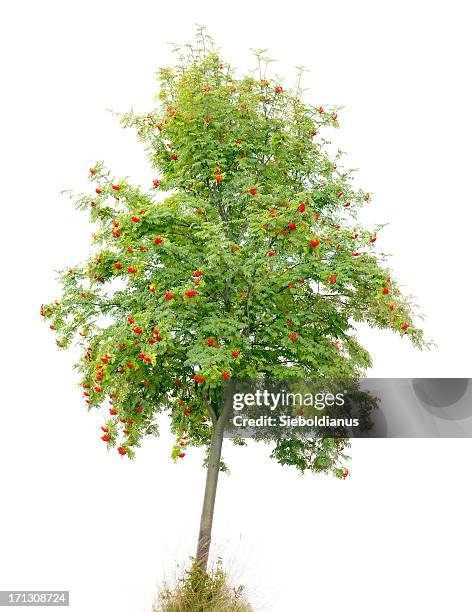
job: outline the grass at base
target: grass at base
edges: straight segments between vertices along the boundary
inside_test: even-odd
[[[228,577],[222,568],[221,561],[218,561],[214,567],[208,572],[202,572],[195,563],[178,578],[173,585],[164,584],[157,597],[153,607],[153,612],[255,612],[246,600],[243,586],[234,587],[229,584]]]

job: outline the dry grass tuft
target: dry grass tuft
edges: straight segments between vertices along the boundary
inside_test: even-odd
[[[228,577],[222,568],[221,561],[218,561],[213,569],[207,573],[202,571],[193,563],[173,585],[164,584],[159,593],[153,607],[153,612],[255,612],[245,598],[243,586],[234,587],[229,584]]]

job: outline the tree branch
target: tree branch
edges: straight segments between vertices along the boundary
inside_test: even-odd
[[[211,403],[208,392],[208,390],[205,385],[202,390],[203,399],[206,407],[211,418],[213,425],[215,425],[218,420],[218,416]]]

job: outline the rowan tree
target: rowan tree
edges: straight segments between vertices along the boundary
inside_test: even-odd
[[[176,49],[176,64],[158,71],[159,92],[155,109],[145,114],[126,113],[119,117],[123,126],[136,129],[156,173],[154,183],[144,188],[131,185],[127,178],[113,177],[101,162],[90,168],[91,191],[74,197],[77,207],[88,214],[95,229],[90,259],[61,272],[62,297],[41,307],[41,312],[56,334],[61,349],[77,343],[84,349],[78,368],[86,404],[104,413],[101,440],[131,459],[144,436],[157,433],[156,415],[167,412],[175,441],[172,458],[181,460],[192,446],[207,448],[207,477],[196,560],[206,569],[218,476],[223,465],[221,457],[225,411],[220,402],[221,388],[227,379],[268,377],[272,379],[332,377],[357,379],[371,363],[367,350],[356,340],[356,323],[365,322],[373,328],[388,328],[423,347],[422,333],[413,323],[412,307],[392,277],[384,256],[376,251],[378,228],[362,228],[357,213],[370,202],[370,194],[354,187],[353,172],[343,167],[341,153],[331,153],[326,134],[338,126],[338,109],[308,103],[299,79],[293,89],[266,74],[269,63],[262,52],[256,52],[257,71],[239,77],[202,31],[195,44]],[[319,438],[310,440],[276,441],[271,456],[281,463],[345,478],[347,439]]]

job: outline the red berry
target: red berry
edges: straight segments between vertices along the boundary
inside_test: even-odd
[[[345,478],[349,475],[349,471],[348,469],[344,469],[342,473],[342,477]]]
[[[178,457],[181,458],[185,457],[186,453],[182,452],[178,454]]]
[[[115,269],[122,269],[122,264],[120,263],[115,263],[114,266]]]
[[[138,327],[135,327],[137,328],[133,328],[135,329],[133,330],[135,334],[140,334],[142,333],[142,329]]]
[[[177,155],[175,154],[171,154],[170,157],[171,160],[177,160]]]
[[[201,377],[197,374],[195,374],[193,378],[194,378],[195,381],[199,383],[203,383],[205,379],[202,377]]]
[[[280,86],[276,86],[274,89],[275,93],[282,93],[284,91],[282,87]]]
[[[384,296],[385,295],[389,293],[389,289],[386,287],[384,287],[382,292]]]
[[[133,266],[131,266],[127,268],[128,273],[132,273],[133,274],[137,272],[137,269]]]
[[[394,309],[394,305],[395,304],[391,303],[389,309],[390,307],[390,311],[393,311]]]
[[[290,223],[289,226],[288,225],[290,231],[294,231],[296,228],[296,224],[294,223]]]
[[[138,413],[142,413],[143,409],[142,407],[138,407],[137,410]]]
[[[218,184],[222,182],[223,180],[223,178],[221,176],[217,175],[216,177],[215,175],[215,180]]]
[[[197,295],[197,291],[195,290],[188,290],[190,291],[186,291],[185,294],[188,298],[195,297],[193,296]]]
[[[314,248],[318,247],[319,243],[319,240],[315,239],[317,240],[311,240],[310,243],[310,247]]]
[[[376,234],[373,234],[372,238],[370,240],[371,243],[374,243],[377,239],[377,238]]]
[[[275,251],[272,251],[272,250],[268,252],[267,255],[267,256],[271,257],[276,255]]]
[[[135,319],[131,316],[128,317],[128,321],[131,325],[132,324],[135,322]]]
[[[110,415],[112,415],[112,416],[117,414],[117,413],[116,409],[112,408],[110,408],[109,411]]]
[[[254,196],[257,194],[257,191],[255,187],[253,187],[249,189],[249,193]]]
[[[121,446],[117,448],[117,450],[119,454],[123,456],[123,455],[127,454],[127,452],[125,448]]]
[[[233,351],[232,354],[233,357],[236,358],[239,356],[239,352],[237,351]]]
[[[101,426],[102,431],[106,433],[110,432],[109,431],[109,429],[103,426]]]
[[[116,191],[119,191],[121,188],[121,186],[119,185],[112,185],[112,189]]]
[[[153,181],[153,185],[156,189],[159,186],[160,182],[158,179],[154,179]]]
[[[162,239],[163,238],[157,237],[154,239],[154,243],[157,245],[161,244],[163,242]]]
[[[95,190],[97,194],[98,194],[102,193],[102,189],[100,188],[96,188]]]
[[[140,217],[132,216],[131,218],[132,222],[137,223],[141,221]]]
[[[402,329],[405,330],[407,330],[408,329],[410,325],[406,323],[402,325]]]
[[[103,441],[108,442],[110,440],[110,436],[107,434],[106,434],[101,437],[101,438]]]
[[[168,291],[165,295],[165,299],[168,300],[169,300],[173,299],[174,295],[173,293],[169,292]]]
[[[194,278],[195,277],[201,277],[203,274],[204,273],[198,270],[193,273]]]
[[[298,209],[300,210],[298,211],[302,213],[305,212],[306,208],[306,204],[305,203],[301,203]]]
[[[289,337],[293,341],[297,341],[298,339],[298,333],[296,332],[292,332]]]
[[[95,175],[96,171],[94,168],[90,168],[89,171],[91,175]]]

